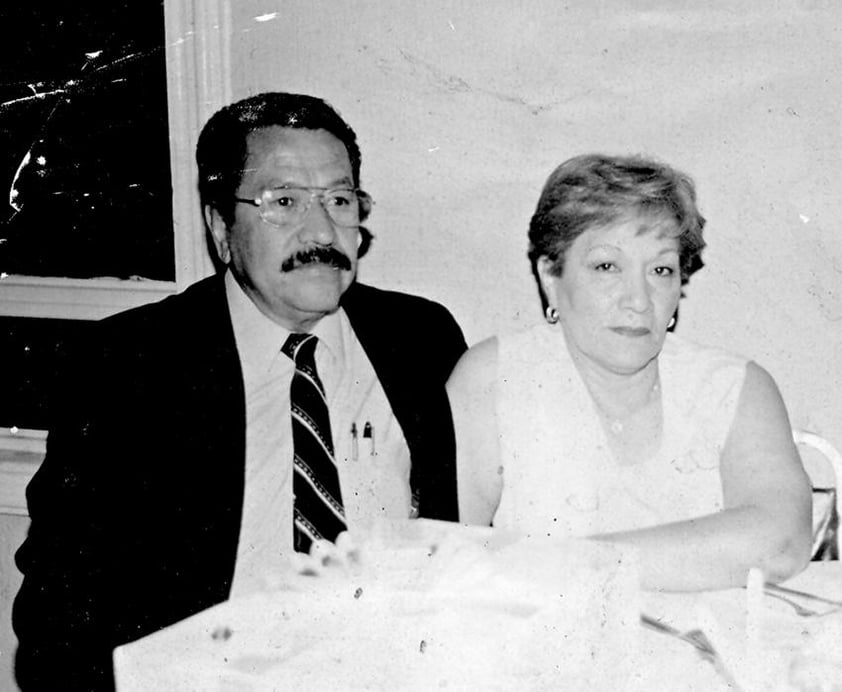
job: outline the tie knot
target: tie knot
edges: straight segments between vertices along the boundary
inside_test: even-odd
[[[282,347],[282,352],[294,361],[297,367],[308,366],[314,367],[315,363],[315,359],[314,354],[318,339],[315,335],[306,333],[291,333]]]

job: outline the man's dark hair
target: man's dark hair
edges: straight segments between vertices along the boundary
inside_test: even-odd
[[[332,134],[344,144],[352,166],[354,185],[359,186],[361,156],[354,131],[327,102],[314,96],[277,92],[266,92],[240,100],[217,111],[206,123],[199,137],[196,154],[199,178],[199,189],[202,207],[208,205],[217,210],[227,225],[233,222],[236,191],[241,182],[248,154],[247,138],[252,131],[274,126],[314,130],[322,129]]]

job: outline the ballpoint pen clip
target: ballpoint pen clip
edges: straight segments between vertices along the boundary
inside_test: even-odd
[[[364,424],[362,437],[365,439],[369,439],[370,447],[370,455],[374,456],[375,452],[375,445],[373,427],[371,423],[368,421]]]
[[[351,452],[352,460],[356,461],[358,458],[358,433],[356,423],[352,422],[350,430],[352,447]]]

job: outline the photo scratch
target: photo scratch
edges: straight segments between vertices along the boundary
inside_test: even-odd
[[[399,50],[404,63],[410,67],[411,73],[416,76],[425,77],[433,87],[455,93],[469,93],[482,94],[503,102],[520,106],[526,109],[533,115],[537,115],[542,112],[553,108],[563,102],[559,100],[545,103],[531,103],[519,95],[504,93],[474,86],[468,81],[457,75],[448,73],[434,65],[404,50]],[[381,66],[387,64],[381,61]]]

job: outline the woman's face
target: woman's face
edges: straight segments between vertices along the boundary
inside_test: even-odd
[[[583,360],[617,374],[629,374],[639,371],[655,358],[661,350],[668,325],[677,307],[681,292],[679,247],[673,220],[636,215],[603,227],[590,228],[575,239],[566,252],[561,277],[550,274],[550,261],[543,257],[538,264],[540,280],[550,304],[558,309],[560,322],[571,354],[577,362]]]

